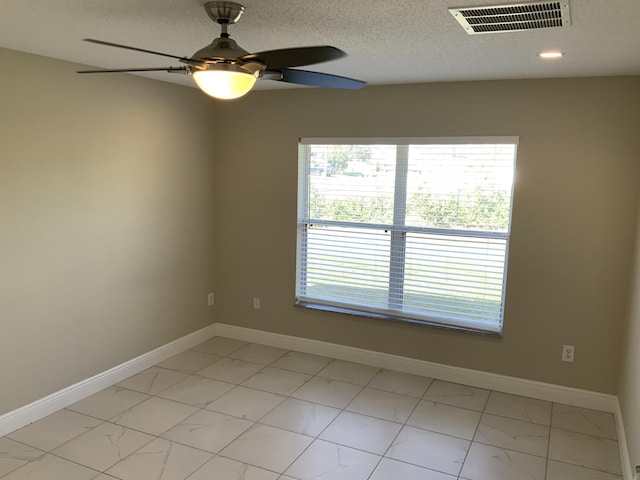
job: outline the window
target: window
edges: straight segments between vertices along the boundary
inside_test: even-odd
[[[517,137],[469,138],[347,139],[302,139],[299,148],[298,237],[297,254],[296,305],[492,333],[502,332],[514,172]]]

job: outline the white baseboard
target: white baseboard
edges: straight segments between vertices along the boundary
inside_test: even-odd
[[[42,418],[127,378],[211,338],[216,335],[217,325],[213,324],[171,342],[106,371],[84,380],[22,407],[0,416],[0,437]]]
[[[518,395],[613,413],[617,413],[619,407],[617,396],[552,384],[441,364],[337,344],[279,334],[219,323],[215,325],[217,335],[318,355],[375,366],[467,385]]]

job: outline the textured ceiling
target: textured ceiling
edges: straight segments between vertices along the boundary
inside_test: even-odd
[[[449,81],[623,75],[640,75],[640,36],[637,24],[640,19],[640,0],[571,0],[571,27],[542,30],[469,36],[448,12],[447,7],[483,6],[500,3],[483,0],[348,0],[244,0],[245,12],[238,24],[230,26],[231,37],[249,52],[309,45],[332,45],[347,51],[348,58],[304,68],[361,79],[373,85]],[[205,0],[0,0],[0,47],[12,49],[103,68],[152,67],[178,65],[170,59],[86,43],[81,38],[90,37],[188,57],[219,35],[219,28],[207,16],[202,6]],[[191,84],[190,79],[175,74],[153,73],[145,76],[177,83]],[[565,51],[565,57],[556,61],[541,61],[536,53],[550,49]],[[296,86],[262,80],[258,89]]]

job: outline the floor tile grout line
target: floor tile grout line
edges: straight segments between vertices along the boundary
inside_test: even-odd
[[[546,480],[549,470],[549,460],[551,448],[551,438],[553,419],[554,410],[555,406],[555,402],[551,402],[551,413],[549,421],[548,441],[547,448],[547,452],[545,464],[545,474],[544,479]]]
[[[65,407],[43,418],[42,420],[65,410],[73,413],[85,416],[92,419],[98,420],[100,423],[76,435],[51,449],[44,449],[40,447],[33,445],[28,444],[21,440],[17,440],[11,437],[12,434],[37,423],[37,421],[25,426],[21,429],[15,431],[0,438],[6,438],[10,440],[14,441],[35,449],[46,453],[50,453],[57,448],[67,443],[92,430],[96,427],[100,425],[104,420],[88,415],[84,414],[80,412],[76,412]]]
[[[249,466],[270,472],[280,476],[285,475],[275,470],[270,469],[263,466],[260,466],[245,462],[241,462],[230,457],[223,455],[219,452],[214,454],[213,458],[208,461],[207,463],[217,457],[229,460],[240,463]],[[196,469],[190,476],[197,472]],[[189,480],[188,476],[185,480]],[[198,470],[203,467],[201,466]],[[227,480],[225,479],[219,479],[222,480]]]
[[[96,393],[95,395],[109,389],[113,388],[117,388],[121,390],[125,390],[139,394],[146,395],[148,398],[143,399],[131,406],[126,408],[120,412],[106,419],[98,417],[91,415],[87,413],[75,410],[71,408],[76,403],[78,403],[90,397],[86,397],[86,398],[64,408],[65,409],[88,416],[104,421],[107,421],[116,416],[122,413],[129,408],[138,405],[143,402],[154,396],[155,395],[146,394],[129,388],[118,386],[117,383]]]
[[[105,471],[83,464],[75,460],[67,458],[55,453],[52,451],[48,451],[43,455],[32,461],[36,461],[42,459],[44,456],[49,455],[57,458],[91,470],[98,472],[98,476],[99,475],[106,472]],[[10,473],[13,473],[19,469],[16,469]],[[26,466],[25,464],[19,468]],[[3,475],[0,479],[5,477]],[[6,477],[9,473],[5,475]],[[61,446],[65,444],[59,445]]]
[[[473,445],[478,432],[479,426],[482,420],[482,415],[483,417],[485,409],[492,391],[490,391],[484,404],[474,431],[472,438],[469,442],[469,445],[464,458],[462,464],[458,473],[458,477],[461,477],[465,466],[467,461],[469,457],[469,454]]]
[[[501,418],[534,425],[539,426],[545,427],[549,428],[551,426],[546,424],[524,420],[505,415],[495,414],[497,413],[482,412],[482,416],[488,416],[497,417]]]
[[[574,430],[571,430],[567,428],[558,427],[554,426],[549,427],[552,429],[559,430],[570,433],[584,436],[589,437],[593,439],[604,440],[616,443],[619,443],[618,439],[613,439],[606,437],[599,436]]]
[[[13,469],[0,475],[0,479],[1,479],[9,475],[15,471],[32,462],[36,461],[40,459],[50,453],[39,449],[38,449],[27,444],[22,443],[15,440],[9,439],[10,440],[25,446],[26,447],[34,449],[40,451],[41,455],[29,460],[25,463],[21,465],[19,465]],[[6,437],[0,437],[1,438],[7,438]]]
[[[620,479],[621,480],[623,480],[623,475],[619,475],[615,473],[609,472],[611,471],[600,470],[589,467],[582,465],[573,464],[566,461],[553,459],[549,459],[555,462],[560,463],[574,467],[578,467],[582,469],[597,473],[603,474],[603,473],[607,475],[616,477]]]
[[[474,440],[472,443],[482,445],[507,451],[509,452],[521,454],[541,459],[545,459],[548,458],[544,455],[538,455],[526,452],[524,452],[520,450],[516,450],[512,448],[503,447],[495,445],[481,441]]]

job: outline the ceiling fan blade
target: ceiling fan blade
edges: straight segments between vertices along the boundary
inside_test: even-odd
[[[87,38],[82,40],[84,41],[101,45],[115,47],[125,49],[162,56],[175,59],[182,61],[186,63],[190,63],[191,59],[187,58],[150,50],[110,42],[88,38]]]
[[[267,70],[277,70],[284,68],[302,66],[320,63],[344,57],[346,53],[336,47],[328,46],[311,46],[309,47],[303,47],[283,49],[260,52],[246,55],[239,59],[244,61],[251,60],[257,60],[267,65]]]
[[[280,81],[297,84],[322,87],[328,88],[347,89],[356,90],[365,86],[366,82],[350,78],[334,75],[316,72],[284,68],[280,70],[282,78],[278,79]]]
[[[159,67],[157,68],[136,68],[114,69],[109,69],[87,70],[77,71],[76,73],[82,74],[105,73],[116,73],[139,72],[144,72],[159,71],[172,72],[188,73],[187,67]]]

